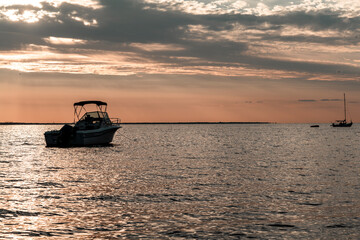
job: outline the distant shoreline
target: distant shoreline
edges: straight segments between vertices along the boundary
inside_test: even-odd
[[[148,124],[159,124],[157,125],[164,124],[275,124],[271,122],[125,122],[120,124],[125,125],[129,125]],[[0,125],[57,125],[72,124],[70,123],[34,123],[16,122],[0,122]]]

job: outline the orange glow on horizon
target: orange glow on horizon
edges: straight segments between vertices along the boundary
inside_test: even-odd
[[[295,93],[291,92],[280,97],[275,93],[253,89],[230,88],[224,89],[188,89],[182,90],[167,88],[148,91],[146,89],[141,91],[117,88],[90,88],[70,87],[18,86],[11,84],[0,84],[0,107],[3,114],[0,117],[0,122],[38,122],[42,123],[73,122],[73,103],[82,100],[100,100],[108,102],[108,110],[110,117],[119,117],[124,122],[266,122],[289,123],[329,123],[343,117],[342,101],[328,102],[324,101],[310,102],[299,102]],[[360,117],[355,110],[358,105],[353,97],[349,94],[349,100],[348,108],[354,122]]]

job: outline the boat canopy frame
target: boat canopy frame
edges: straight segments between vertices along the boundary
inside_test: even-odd
[[[98,112],[106,113],[107,111],[107,103],[102,101],[82,101],[74,103],[74,124],[78,121],[79,121],[82,116],[81,115],[82,112],[87,112],[85,105],[95,104]]]
[[[82,101],[74,103],[74,106],[83,106],[89,104],[95,104],[99,106],[105,105],[106,107],[107,105],[107,103],[102,101],[96,101],[93,100],[89,101]]]

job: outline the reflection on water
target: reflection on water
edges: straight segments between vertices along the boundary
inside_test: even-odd
[[[82,239],[141,238],[198,238],[202,239],[275,238],[358,238],[360,234],[360,180],[359,176],[360,162],[360,127],[356,125],[349,129],[335,129],[323,124],[317,129],[301,124],[279,125],[125,125],[115,136],[113,146],[84,148],[46,148],[42,133],[55,126],[0,126],[0,223],[0,238],[27,238],[31,237],[61,239],[71,238]]]

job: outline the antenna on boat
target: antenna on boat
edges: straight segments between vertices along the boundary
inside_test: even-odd
[[[346,123],[346,105],[345,92],[344,94],[344,113],[345,119],[344,117]]]

